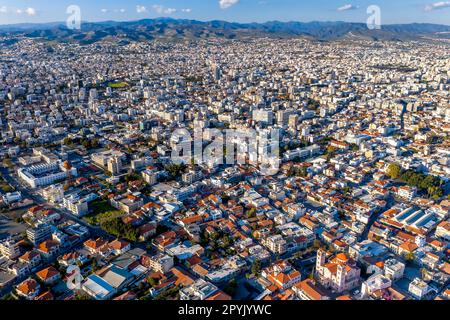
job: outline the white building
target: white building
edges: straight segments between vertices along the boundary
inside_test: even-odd
[[[387,277],[381,274],[375,274],[367,279],[367,280],[363,282],[361,290],[362,297],[365,298],[374,294],[376,291],[383,290],[390,288],[392,285],[392,281]]]
[[[425,282],[419,278],[415,278],[409,285],[408,291],[416,298],[421,299],[430,292],[431,289],[426,282]]]
[[[17,192],[6,193],[3,197],[3,199],[4,203],[8,205],[15,202],[22,200],[22,195],[20,191],[15,191]]]
[[[20,254],[20,249],[18,244],[12,240],[11,239],[7,239],[2,242],[0,242],[0,255],[7,257],[8,259],[12,259],[16,258],[21,255]]]
[[[64,189],[62,185],[60,184],[56,184],[58,185],[52,185],[42,190],[42,192],[43,198],[50,202],[54,204],[62,202],[64,197]]]
[[[64,207],[65,207],[75,215],[81,217],[87,214],[89,210],[88,209],[88,203],[86,199],[79,199],[79,198],[75,196],[71,196],[63,199],[63,203]]]
[[[116,157],[116,156],[109,159],[108,158],[107,165],[108,171],[114,176],[119,175],[122,169],[122,161],[120,157]]]
[[[71,176],[77,176],[77,169],[72,167],[68,168],[59,160],[55,162],[32,166],[27,168],[22,168],[18,170],[18,174],[20,178],[33,188],[50,185],[57,181],[64,180]]]
[[[218,288],[213,284],[202,279],[200,279],[191,285],[180,290],[180,300],[204,300],[206,299],[218,291]]]
[[[271,252],[279,254],[282,254],[286,252],[286,245],[287,247],[286,240],[280,235],[274,235],[263,240],[263,245],[265,245]]]
[[[404,273],[405,268],[405,264],[395,259],[389,259],[385,261],[384,266],[384,272],[385,276],[394,281],[395,281],[402,278]]]
[[[158,172],[154,170],[150,170],[148,169],[142,172],[142,176],[145,182],[149,184],[149,185],[153,185],[157,183],[158,181]]]

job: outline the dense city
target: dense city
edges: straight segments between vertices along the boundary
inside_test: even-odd
[[[24,38],[0,49],[0,295],[5,300],[444,300],[450,299],[450,44],[437,41],[375,41],[358,38],[323,42],[304,38],[282,39],[221,39],[116,43],[102,42],[84,45]],[[237,135],[224,145],[225,132],[231,131],[279,138],[253,142],[245,135]],[[200,156],[173,157],[184,150],[200,148]],[[253,143],[257,154],[247,152]],[[274,170],[262,170],[268,162]]]

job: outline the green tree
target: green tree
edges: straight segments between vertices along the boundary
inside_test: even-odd
[[[411,252],[409,252],[405,254],[405,259],[410,262],[414,260],[415,259],[415,255]]]
[[[252,265],[251,270],[252,273],[256,276],[260,273],[261,269],[261,261],[259,260],[255,260]]]
[[[155,278],[149,277],[147,280],[148,284],[152,287],[156,287],[154,286],[158,285],[158,281]]]
[[[72,144],[72,140],[68,137],[67,137],[63,140],[63,144],[66,145],[71,145]]]
[[[401,173],[401,167],[396,163],[391,163],[388,167],[386,171],[386,174],[392,179],[397,179],[400,177]]]
[[[256,216],[257,209],[255,208],[250,208],[246,213],[247,218],[252,218]]]

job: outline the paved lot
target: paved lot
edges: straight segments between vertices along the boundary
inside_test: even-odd
[[[12,235],[19,234],[25,232],[27,228],[24,224],[19,224],[11,220],[7,220],[2,217],[0,217],[0,240],[7,238]]]

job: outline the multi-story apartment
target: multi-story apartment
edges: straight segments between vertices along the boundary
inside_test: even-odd
[[[397,195],[402,198],[408,201],[412,201],[412,200],[415,196],[417,192],[417,189],[413,187],[406,186],[402,186],[398,188]]]
[[[51,238],[51,226],[46,224],[41,224],[32,229],[28,229],[26,233],[27,233],[27,238],[35,245],[39,244],[46,240]]]
[[[142,258],[145,265],[149,267],[153,270],[157,272],[160,272],[164,274],[168,272],[174,265],[174,260],[171,256],[163,254],[162,255],[161,253],[154,256],[145,256]]]
[[[14,259],[19,256],[20,256],[21,252],[20,253],[20,248],[17,242],[16,242],[11,239],[7,239],[1,242],[0,243],[0,255],[4,256],[10,259]]]
[[[86,199],[80,199],[77,197],[69,197],[63,199],[63,203],[65,207],[75,215],[81,217],[85,215],[89,212],[88,205],[88,203]]]
[[[267,238],[263,240],[263,245],[264,245],[272,252],[278,254],[282,254],[286,252],[287,248],[287,243],[285,239],[280,235],[276,235],[268,237]]]
[[[402,278],[404,273],[405,268],[405,264],[395,259],[389,259],[385,261],[384,266],[384,272],[385,276],[394,281],[395,281]]]

